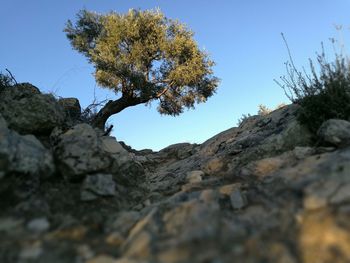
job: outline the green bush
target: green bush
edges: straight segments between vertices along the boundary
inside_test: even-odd
[[[287,75],[281,77],[282,82],[276,81],[284,90],[288,98],[293,102],[301,106],[298,115],[298,119],[300,123],[308,127],[312,132],[316,132],[322,123],[327,120],[333,118],[350,120],[350,61],[347,55],[335,53],[335,58],[333,62],[328,62],[322,44],[322,53],[317,55],[317,70],[313,61],[309,59],[311,73],[307,74],[305,69],[302,71],[297,70],[294,64],[288,45],[286,43],[289,54],[290,61],[286,63]]]

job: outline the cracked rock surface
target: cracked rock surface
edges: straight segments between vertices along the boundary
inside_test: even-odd
[[[21,126],[21,118],[4,114],[0,119],[0,263],[7,263],[130,263],[153,262],[185,263],[199,262],[221,263],[231,262],[254,263],[266,262],[279,263],[350,263],[350,170],[349,123],[343,120],[332,120],[323,125],[317,135],[313,135],[296,121],[297,105],[289,105],[264,116],[253,116],[246,119],[239,127],[235,127],[221,133],[201,144],[180,143],[156,152],[150,150],[136,151],[86,124],[74,122],[68,117],[65,122],[51,122],[48,134],[39,136],[41,115],[32,115],[39,120],[26,124],[25,134]],[[36,88],[28,87],[11,91],[18,98],[28,98],[41,93]],[[78,101],[70,97],[66,111],[71,110],[75,120],[79,119]],[[10,105],[13,99],[10,95],[5,95],[6,105]],[[324,143],[315,145],[315,140]]]

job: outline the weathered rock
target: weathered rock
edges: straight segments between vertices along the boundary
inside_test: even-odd
[[[65,113],[63,109],[52,95],[46,94],[41,94],[37,88],[29,84],[20,84],[15,86],[6,88],[2,91],[0,99],[0,112],[8,123],[8,127],[22,134],[32,134],[41,135],[43,134],[48,135],[56,125],[57,126],[62,125],[65,118]]]
[[[68,118],[63,126],[57,127],[52,131],[50,144],[44,144],[54,149],[59,171],[68,181],[57,176],[49,180],[43,180],[27,195],[14,198],[12,192],[23,190],[8,178],[38,178],[46,168],[42,161],[44,155],[29,156],[18,154],[35,148],[48,152],[33,136],[21,136],[8,129],[4,119],[0,117],[0,245],[0,263],[55,262],[73,263],[80,262],[113,262],[118,263],[165,262],[173,263],[196,262],[215,262],[228,263],[234,261],[245,263],[265,262],[278,263],[349,262],[350,234],[350,148],[346,143],[338,147],[314,147],[312,135],[296,121],[297,105],[290,105],[263,116],[252,116],[243,121],[240,127],[230,129],[213,137],[201,145],[183,144],[172,145],[158,152],[148,151],[137,151],[122,145],[113,137],[108,136],[86,124],[80,124],[68,129],[73,122]],[[18,100],[40,94],[39,90],[29,87],[24,91],[18,91]],[[76,106],[68,100],[68,111]],[[72,184],[74,180],[81,180],[83,184]],[[17,167],[9,168],[11,163],[16,163]]]
[[[122,181],[127,184],[135,184],[141,179],[142,181],[142,176],[144,173],[144,169],[142,165],[135,156],[131,154],[117,141],[115,137],[107,136],[103,136],[101,139],[101,146],[102,150],[110,155],[112,159],[112,164],[110,169],[115,175],[115,179],[118,181]]]
[[[321,126],[318,131],[318,136],[325,142],[339,147],[344,146],[346,146],[350,144],[350,122],[349,122],[345,120],[335,119],[332,119],[325,121]]]
[[[52,154],[32,135],[27,135],[23,136],[19,135],[15,132],[8,129],[4,119],[0,114],[0,170],[2,173],[10,175],[15,174],[27,175],[32,178],[36,177],[37,178],[42,177],[47,178],[53,175],[55,168]]]
[[[109,154],[101,149],[101,142],[95,130],[87,124],[78,124],[71,129],[59,136],[57,145],[55,148],[55,154],[58,161],[58,166],[63,176],[70,181],[75,181],[83,179],[88,174],[96,173],[106,171],[112,165],[112,160]]]
[[[125,184],[135,182],[138,178],[144,172],[141,164],[132,158],[132,156],[118,143],[114,137],[106,136],[102,136],[88,124],[78,124],[71,129],[61,134],[60,131],[55,131],[56,135],[51,136],[56,145],[55,148],[55,153],[59,166],[60,170],[64,177],[70,181],[77,181],[81,180],[88,174],[100,173],[100,172],[112,174],[114,178],[117,182]]]
[[[194,153],[195,153],[195,150],[198,145],[194,144],[186,143],[181,143],[177,144],[171,145],[161,150],[159,153],[162,157],[163,158],[169,159],[173,158],[178,159],[184,159],[190,156]]]
[[[189,183],[194,183],[202,181],[202,177],[204,176],[204,172],[200,170],[194,170],[196,171],[192,171],[188,172],[186,178]]]
[[[29,222],[28,221],[27,227],[30,231],[38,233],[44,232],[48,230],[50,226],[50,224],[47,218],[38,218],[34,219]]]
[[[58,102],[63,108],[66,113],[66,115],[72,122],[79,120],[81,113],[81,108],[79,100],[75,98],[60,98],[58,101]]]
[[[116,188],[115,182],[113,180],[113,176],[110,174],[97,174],[93,175],[88,175],[84,180],[82,185],[81,200],[84,201],[89,201],[97,199],[100,196],[104,197],[113,196],[116,194],[115,188]]]

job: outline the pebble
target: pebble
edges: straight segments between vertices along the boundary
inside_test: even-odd
[[[247,202],[246,203],[246,198],[244,197],[239,189],[235,189],[230,195],[230,199],[233,209],[240,209],[246,206]]]
[[[188,183],[194,183],[201,182],[202,180],[202,176],[204,176],[204,172],[200,170],[196,170],[194,171],[188,172],[186,178],[186,179]]]
[[[47,218],[37,218],[32,220],[27,224],[27,228],[31,231],[40,233],[43,232],[47,231],[50,227],[50,224]]]

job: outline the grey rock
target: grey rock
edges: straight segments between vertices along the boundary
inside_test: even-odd
[[[2,98],[5,100],[27,98],[37,94],[41,94],[40,90],[36,87],[33,85],[29,83],[20,83],[11,87],[3,88],[2,91]]]
[[[331,119],[324,122],[319,129],[317,134],[323,141],[334,145],[339,147],[341,146],[345,146],[350,144],[350,122],[349,122],[345,120],[335,119]]]
[[[55,173],[55,167],[52,154],[32,135],[28,135],[22,136],[7,128],[6,121],[0,116],[0,171],[4,174],[20,174],[38,177],[38,176],[49,177]]]
[[[118,143],[114,137],[107,136],[103,136],[96,130],[87,124],[79,124],[65,132],[54,130],[50,137],[55,144],[55,155],[58,162],[59,168],[63,176],[70,181],[81,181],[87,174],[102,173],[108,173],[113,174],[114,178],[121,183],[130,183],[140,175],[144,173],[142,165],[133,158],[131,154],[127,151]]]
[[[27,84],[25,85],[19,85],[12,87],[4,88],[0,97],[0,112],[6,120],[10,128],[22,134],[32,134],[41,135],[43,134],[48,135],[52,130],[56,126],[62,125],[65,118],[65,113],[63,109],[52,95],[48,94],[42,94],[33,86]]]
[[[46,217],[42,217],[44,218],[38,218],[34,219],[29,222],[28,221],[27,227],[30,231],[38,233],[41,233],[46,231],[50,228],[50,224]]]
[[[89,201],[97,199],[99,196],[106,197],[110,196],[114,196],[116,193],[115,189],[116,185],[111,174],[97,174],[93,175],[90,175],[86,177],[82,185],[81,200],[84,201]]]
[[[181,159],[179,160],[184,159],[190,156],[194,153],[195,153],[195,148],[199,145],[187,143],[177,143],[179,144],[174,144],[167,147],[161,150],[159,153],[164,158],[171,159],[169,158]]]
[[[247,204],[246,198],[243,195],[239,189],[235,189],[230,195],[230,201],[233,209],[240,209],[246,206]]]
[[[111,154],[115,154],[120,156],[123,158],[127,158],[130,160],[131,158],[128,152],[121,144],[117,142],[116,138],[111,136],[103,136],[101,139],[101,146],[104,151],[109,153]]]
[[[83,179],[85,175],[107,170],[110,166],[112,160],[108,153],[107,153],[101,149],[101,142],[95,130],[87,124],[78,124],[71,129],[60,135],[57,140],[57,144],[55,148],[55,154],[58,161],[58,166],[62,175],[69,181],[78,181]]]
[[[69,119],[73,121],[73,122],[79,120],[81,113],[81,108],[79,100],[75,98],[60,98],[58,101],[58,102],[63,108],[66,113],[66,115]]]

